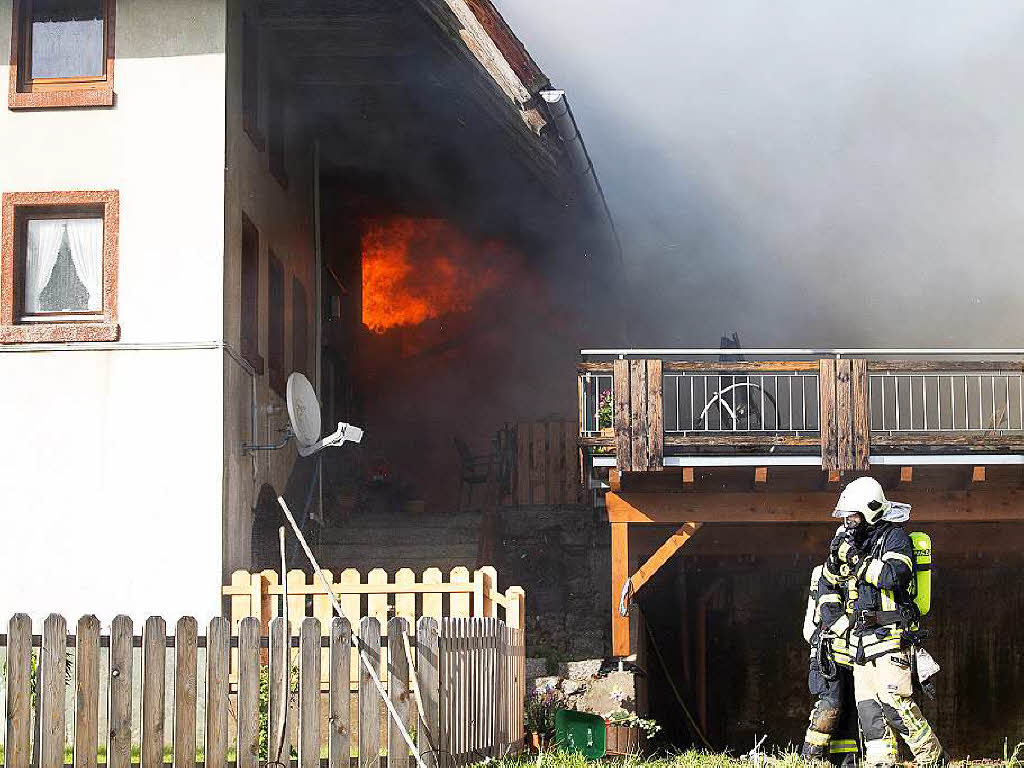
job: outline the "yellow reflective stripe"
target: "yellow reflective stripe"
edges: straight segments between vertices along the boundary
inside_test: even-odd
[[[897,609],[897,606],[894,594],[891,590],[882,589],[881,592],[881,602],[883,611],[893,611]]]
[[[819,605],[823,603],[842,603],[841,597],[837,594],[832,593],[830,594],[826,594],[821,596],[818,600]]]
[[[834,585],[838,584],[840,580],[838,575],[833,573],[826,565],[822,570],[822,574],[825,578],[830,584]]]
[[[833,634],[842,635],[846,633],[850,626],[849,618],[844,613],[831,625],[830,630]]]
[[[830,753],[850,753],[858,751],[858,746],[856,740],[852,739],[841,739],[839,740],[832,740],[830,743]]]
[[[897,552],[887,552],[882,556],[882,560],[898,560],[905,563],[909,568],[913,569],[914,567],[913,561],[907,556]]]
[[[872,560],[869,564],[865,572],[864,579],[868,583],[877,587],[878,583],[878,578],[884,565],[883,560]]]
[[[816,746],[824,746],[829,744],[831,736],[812,729],[808,729],[805,735],[805,739],[806,743]]]

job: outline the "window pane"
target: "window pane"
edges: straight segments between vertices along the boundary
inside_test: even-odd
[[[70,219],[30,219],[27,223],[27,250],[25,264],[24,302],[26,314],[50,312],[102,312],[103,228],[101,218],[74,218]]]
[[[33,0],[31,26],[31,79],[99,76],[104,73],[104,35],[103,0]]]

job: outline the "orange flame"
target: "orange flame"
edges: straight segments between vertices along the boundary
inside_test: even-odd
[[[509,251],[496,242],[477,243],[448,222],[440,219],[419,219],[403,216],[364,221],[361,243],[362,259],[362,323],[371,330],[380,334],[394,327],[412,326],[449,313],[468,311],[481,295],[493,289],[499,282],[498,256],[505,264]]]

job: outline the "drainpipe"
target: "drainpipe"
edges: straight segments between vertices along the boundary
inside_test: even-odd
[[[572,169],[581,179],[580,185],[585,193],[587,205],[591,212],[602,218],[607,231],[606,235],[613,246],[618,268],[622,266],[623,257],[621,243],[601,185],[570,106],[563,90],[540,90],[539,95],[548,105],[548,113],[558,132],[566,149]]]

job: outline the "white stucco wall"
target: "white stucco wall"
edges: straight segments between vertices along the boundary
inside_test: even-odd
[[[256,146],[244,130],[241,109],[242,73],[241,26],[244,0],[228,0],[228,49],[226,131],[224,306],[225,340],[235,351],[239,348],[240,331],[241,219],[243,211],[260,232],[259,351],[267,364],[263,375],[253,376],[235,359],[225,354],[224,377],[225,576],[235,569],[250,567],[252,511],[262,484],[269,483],[281,494],[297,455],[293,443],[281,450],[247,454],[240,447],[251,439],[251,406],[255,401],[257,443],[277,443],[280,429],[288,423],[283,399],[270,388],[267,359],[268,319],[268,253],[271,248],[282,264],[285,284],[284,331],[284,357],[286,373],[293,369],[292,280],[296,276],[305,286],[309,313],[307,331],[309,369],[306,374],[312,378],[315,317],[312,175],[313,152],[310,138],[298,128],[301,117],[288,110],[285,119],[287,185],[281,185],[269,172],[267,151]],[[266,137],[268,107],[275,95],[268,87],[269,65],[274,60],[271,36],[261,37],[261,126]]]
[[[225,7],[223,0],[117,0],[114,108],[0,112],[0,191],[26,191],[116,189],[120,194],[118,302],[122,341],[98,351],[0,351],[0,500],[5,520],[0,549],[0,623],[15,610],[39,616],[58,610],[72,619],[83,612],[96,613],[106,624],[115,613],[126,612],[139,620],[158,613],[172,621],[185,612],[203,620],[219,612],[222,543],[223,455],[223,320]],[[0,0],[0,84],[7,85],[12,1]]]

